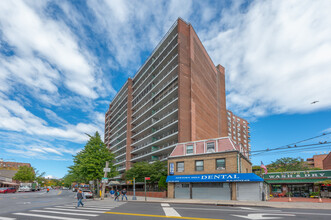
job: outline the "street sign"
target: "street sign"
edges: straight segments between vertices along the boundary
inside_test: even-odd
[[[145,177],[145,180],[150,180],[150,177]]]
[[[170,175],[173,175],[174,173],[174,163],[170,163],[169,172]]]
[[[101,182],[104,183],[108,183],[108,178],[102,178]]]
[[[109,168],[104,168],[103,171],[106,172],[110,172],[112,170]]]
[[[93,180],[88,182],[90,183],[88,184],[92,184],[90,185],[94,184],[94,181]]]

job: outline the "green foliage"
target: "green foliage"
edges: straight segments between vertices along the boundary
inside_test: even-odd
[[[131,169],[127,171],[126,170],[125,176],[126,180],[131,180],[136,177],[136,182],[144,182],[144,177],[149,177],[151,178],[150,183],[158,183],[163,176],[167,176],[167,162],[165,162],[155,161],[154,163],[150,164],[147,162],[139,162],[135,163]]]
[[[21,166],[18,171],[13,178],[13,180],[17,180],[23,182],[33,182],[35,180],[36,176],[35,171],[33,167],[23,166]]]
[[[107,160],[109,163],[109,169],[110,167],[112,172],[108,173],[108,177],[113,177],[117,175],[116,167],[113,165],[114,155],[108,150],[106,146],[101,139],[99,134],[97,131],[94,136],[90,136],[90,139],[85,146],[83,150],[78,153],[74,158],[74,165],[68,168],[71,170],[69,172],[72,176],[69,178],[78,182],[83,182],[88,183],[88,181],[93,180],[101,179],[104,175],[103,167],[104,168]]]
[[[267,165],[268,171],[269,172],[278,172],[295,171],[314,170],[316,170],[316,168],[309,167],[307,163],[301,160],[301,158],[300,158],[282,157],[284,158],[277,159],[277,160],[272,162],[271,164]]]
[[[310,195],[312,197],[318,197],[320,194],[319,190],[318,192],[311,192]]]
[[[161,177],[158,183],[159,189],[166,190],[167,190],[167,186],[166,179],[168,177],[164,176],[161,176]]]

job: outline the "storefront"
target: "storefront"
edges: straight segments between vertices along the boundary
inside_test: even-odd
[[[263,179],[256,175],[252,173],[225,173],[223,174],[211,174],[189,175],[171,175],[167,177],[167,181],[170,187],[169,186],[168,190],[173,190],[174,198],[189,199],[199,199],[222,200],[228,200],[259,201],[264,200],[265,188],[263,183]]]
[[[320,183],[326,180],[331,180],[331,170],[314,170],[312,171],[301,171],[285,172],[269,173],[264,175],[264,179],[270,186],[270,193],[275,197],[281,197],[290,195],[294,197],[309,197],[316,194],[318,192],[327,192],[322,194],[330,194],[330,187],[324,187],[326,186]]]

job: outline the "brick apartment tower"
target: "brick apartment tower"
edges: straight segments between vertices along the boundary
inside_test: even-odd
[[[228,135],[227,115],[225,93],[225,71],[221,65],[215,66],[209,56],[191,25],[179,18],[161,41],[144,64],[135,75],[133,79],[129,79],[113,99],[105,116],[105,142],[108,147],[116,156],[115,164],[119,166],[118,171],[122,173],[131,167],[133,163],[140,161],[166,160],[177,143],[213,138],[224,137]]]

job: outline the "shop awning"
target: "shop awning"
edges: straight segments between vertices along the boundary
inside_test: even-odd
[[[11,182],[4,182],[0,181],[1,184],[8,185],[13,185],[14,186],[19,185],[19,184]]]
[[[174,175],[168,176],[166,182],[218,182],[260,182],[264,181],[262,178],[253,173],[228,173],[226,174],[211,174],[191,175]]]
[[[268,183],[269,184],[279,184],[288,183],[292,184],[299,183],[297,184],[308,183],[313,183],[323,181],[327,179],[283,179],[281,180],[266,180],[264,181]]]

